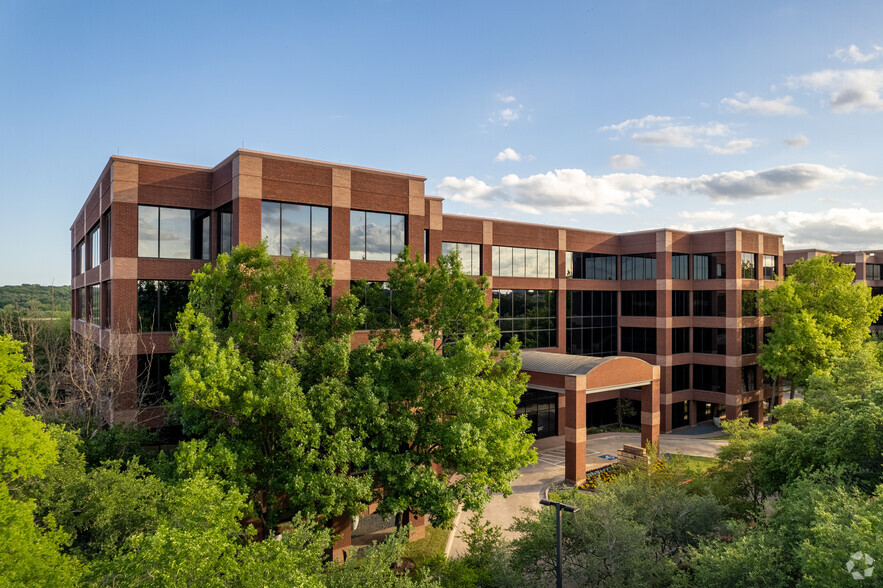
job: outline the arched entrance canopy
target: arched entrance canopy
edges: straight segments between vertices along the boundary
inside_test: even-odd
[[[637,358],[620,356],[611,356],[602,358],[570,355],[537,351],[523,351],[522,356],[522,370],[530,375],[532,388],[563,392],[565,396],[565,481],[575,484],[581,481],[585,473],[586,425],[586,397],[591,394],[626,388],[641,388],[641,444],[658,443],[660,427],[660,368]]]

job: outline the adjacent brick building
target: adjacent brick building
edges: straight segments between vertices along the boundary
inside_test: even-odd
[[[649,425],[656,434],[719,415],[758,417],[770,389],[755,359],[767,319],[758,315],[753,293],[783,273],[782,236],[734,228],[696,233],[665,229],[620,234],[443,214],[443,199],[424,194],[424,177],[239,149],[216,166],[204,167],[112,156],[71,227],[72,275],[72,329],[128,360],[129,381],[108,411],[111,421],[159,422],[162,412],[153,406],[163,394],[175,314],[186,299],[186,283],[193,271],[238,243],[255,243],[266,237],[272,252],[287,254],[296,242],[314,266],[329,260],[333,265],[333,297],[350,289],[352,281],[365,279],[380,288],[399,250],[406,244],[432,258],[457,248],[468,273],[488,275],[499,310],[503,342],[516,335],[526,348],[555,353],[600,357],[629,356],[645,361],[657,376],[652,402],[624,420]],[[531,418],[537,436],[565,434],[566,393],[562,386],[536,375],[519,409]],[[641,401],[641,393],[626,376],[618,388],[615,381],[587,391],[583,427],[573,424],[574,431],[617,420],[617,399]]]

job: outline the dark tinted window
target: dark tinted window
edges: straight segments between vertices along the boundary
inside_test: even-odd
[[[726,355],[726,329],[720,328],[707,328],[693,327],[693,353],[719,354]]]
[[[656,342],[656,329],[650,328],[622,327],[621,332],[621,351],[626,352],[650,354],[656,354],[657,347]]]
[[[694,309],[693,316],[726,316],[726,291],[707,290],[703,291],[699,290],[693,292]]]
[[[694,280],[712,279],[726,279],[726,274],[725,255],[721,253],[713,254],[699,254],[693,255],[693,266],[694,270],[693,277]]]
[[[672,391],[684,390],[690,388],[690,367],[689,363],[684,365],[677,365],[672,367]]]
[[[190,281],[138,280],[138,305],[139,331],[174,331],[176,327],[177,314],[187,305]]]
[[[656,316],[656,290],[652,291],[622,291],[621,296],[622,316]]]
[[[632,255],[625,255],[621,257],[622,263],[622,280],[656,279],[657,273],[657,268],[655,256],[653,255],[636,256]]]
[[[726,392],[726,369],[722,366],[717,366],[698,364],[694,364],[693,369],[693,389],[719,392]]]
[[[170,361],[172,356],[168,354],[156,354],[152,355],[138,355],[138,378],[137,376],[139,406],[143,407],[158,406],[171,400],[170,389],[166,378],[170,373]]]
[[[757,352],[757,329],[752,327],[750,328],[743,328],[741,333],[742,339],[742,355],[753,354]]]
[[[513,337],[517,337],[521,343],[522,348],[536,348],[557,347],[557,292],[553,290],[493,290],[493,298],[499,301],[498,312],[499,316],[498,323],[501,332],[500,347],[505,347]]]
[[[690,316],[690,304],[689,291],[672,291],[672,316]]]
[[[614,291],[567,291],[566,296],[566,352],[575,355],[604,356],[615,355],[618,350],[618,308],[617,301],[618,293]]]
[[[671,329],[672,337],[672,354],[690,353],[690,327],[680,327]]]
[[[743,366],[741,370],[742,384],[742,391],[746,392],[757,390],[757,365],[751,365],[749,366]]]
[[[741,312],[742,316],[757,316],[757,295],[756,291],[747,290],[743,290],[741,296]]]
[[[672,279],[680,279],[684,280],[689,279],[689,255],[685,254],[672,254]]]

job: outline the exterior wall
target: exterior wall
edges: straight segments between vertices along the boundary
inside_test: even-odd
[[[758,254],[758,278],[764,254],[777,256],[777,276],[783,273],[782,237],[735,228],[693,233],[665,229],[620,234],[443,214],[443,199],[425,195],[423,177],[239,149],[213,168],[111,157],[71,227],[73,311],[78,289],[96,285],[110,289],[110,325],[96,326],[72,313],[72,328],[107,349],[116,345],[137,362],[137,354],[169,353],[171,333],[139,333],[137,322],[137,280],[160,279],[187,280],[205,261],[138,257],[138,204],[212,210],[211,258],[218,254],[219,208],[232,207],[232,243],[257,243],[261,237],[261,200],[328,206],[330,213],[330,261],[333,265],[332,297],[348,290],[351,279],[384,280],[392,262],[350,260],[350,210],[364,210],[407,215],[406,240],[414,254],[424,254],[424,231],[428,231],[428,259],[435,259],[442,252],[442,241],[481,244],[482,272],[489,277],[492,289],[537,289],[557,291],[557,341],[545,351],[566,352],[566,292],[571,291],[617,291],[617,327],[656,328],[656,354],[627,353],[660,367],[661,431],[672,429],[673,405],[707,402],[727,407],[728,417],[737,415],[767,395],[767,391],[742,392],[741,367],[756,364],[756,355],[741,355],[741,328],[765,326],[766,317],[741,317],[741,291],[772,285],[759,279],[741,279],[740,260],[742,251]],[[655,254],[658,276],[652,280],[593,280],[566,278],[565,266],[568,251],[617,255],[617,272],[621,272],[621,255]],[[493,245],[553,250],[557,269],[554,279],[493,276],[492,249]],[[726,329],[726,354],[672,353],[671,334],[674,327],[713,327]],[[672,317],[672,291],[718,290],[727,292],[725,316],[699,317],[691,316]],[[689,253],[692,279],[692,254],[723,253],[728,271],[726,279],[673,280],[671,253]],[[697,364],[722,366],[727,376],[724,391],[672,390],[672,370],[676,365]],[[104,222],[110,212],[109,233],[111,256],[96,267],[80,273],[75,264],[78,244],[96,223]],[[657,315],[648,317],[622,316],[621,292],[637,290],[656,291]],[[133,392],[118,397],[111,420],[146,420],[157,414],[138,410]],[[359,333],[355,341],[367,340],[367,333]],[[317,267],[324,260],[312,259],[310,264]],[[135,369],[130,380],[134,391]]]

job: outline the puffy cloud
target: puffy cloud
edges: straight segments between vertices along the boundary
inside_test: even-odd
[[[883,225],[883,212],[874,212],[864,208],[833,208],[828,210],[819,212],[781,211],[773,215],[754,215],[746,218],[739,224],[742,226],[784,235],[785,247],[790,249],[811,248],[834,250],[876,249],[883,248],[883,235],[878,228]]]
[[[502,108],[492,113],[489,122],[499,124],[506,126],[520,118],[524,108],[521,104],[515,105],[516,100],[514,96],[508,95],[506,96],[498,95],[498,99],[505,104],[509,105]]]
[[[649,115],[639,119],[629,119],[620,123],[601,127],[599,131],[614,132],[621,136],[627,131],[633,131],[629,138],[639,143],[662,146],[683,147],[692,147],[706,144],[710,138],[722,137],[732,134],[731,128],[723,123],[712,122],[702,125],[689,125],[686,118],[677,120],[672,117]]]
[[[833,56],[838,58],[845,62],[862,63],[872,60],[883,54],[883,47],[873,45],[871,53],[863,54],[857,46],[853,44],[846,48],[842,48],[838,49],[834,52]]]
[[[500,96],[500,100],[505,103],[509,103],[517,101],[515,100],[517,99],[513,96],[509,95],[507,96]]]
[[[727,111],[739,113],[744,112],[765,115],[795,115],[806,114],[805,110],[792,104],[793,98],[789,96],[767,100],[755,96],[751,98],[746,92],[740,92],[735,95],[735,98],[725,98],[721,100],[721,104]]]
[[[690,178],[670,177],[629,173],[614,173],[601,176],[592,176],[580,169],[561,169],[522,178],[515,174],[506,175],[497,184],[489,184],[472,176],[465,178],[445,177],[438,187],[438,194],[454,201],[484,207],[504,205],[533,213],[545,211],[582,211],[598,213],[622,213],[631,208],[649,205],[658,194],[678,195],[689,194],[705,196],[714,201],[723,202],[780,197],[801,192],[875,181],[875,177],[841,168],[836,169],[814,164],[794,164],[761,171],[732,171]]]
[[[741,139],[739,140],[731,140],[724,147],[720,147],[707,144],[704,146],[710,153],[723,155],[736,154],[741,154],[745,152],[754,145],[754,139]]]
[[[883,83],[883,69],[874,70],[870,69],[853,69],[849,70],[825,70],[803,75],[789,77],[788,84],[793,87],[805,87],[816,91],[829,93],[829,101],[832,110],[836,112],[849,112],[865,110],[877,111],[883,109],[883,101],[880,94]]]
[[[629,154],[617,154],[610,157],[608,165],[609,168],[615,170],[621,170],[634,169],[642,166],[643,164],[642,160],[637,156]]]
[[[522,156],[513,149],[508,147],[502,151],[498,153],[494,159],[496,162],[500,162],[508,160],[517,161],[521,161]]]
[[[799,148],[810,144],[810,140],[802,134],[798,134],[798,135],[792,138],[788,138],[784,139],[784,143],[791,148]]]

